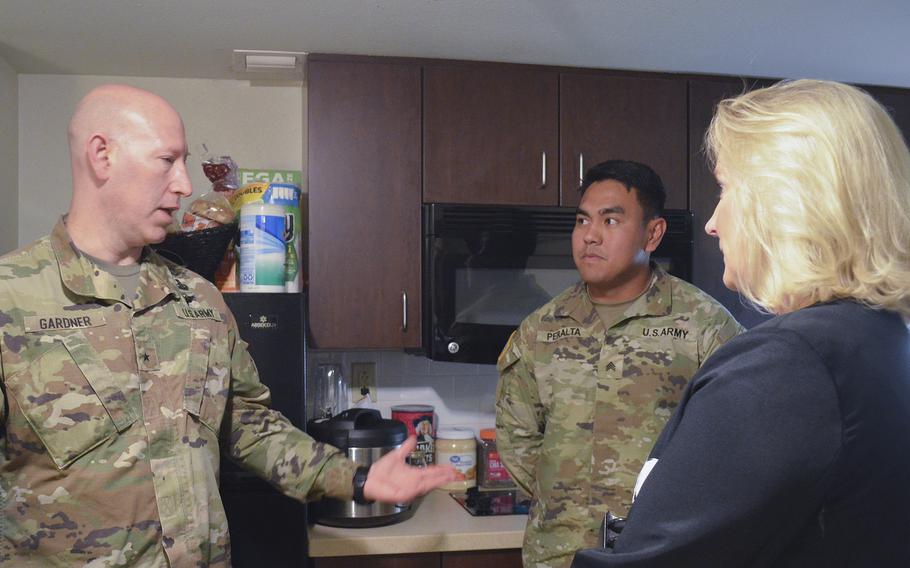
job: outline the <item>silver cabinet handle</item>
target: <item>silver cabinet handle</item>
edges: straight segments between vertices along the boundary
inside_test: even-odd
[[[545,187],[547,183],[547,156],[546,151],[542,151],[542,175],[541,188]]]
[[[583,184],[584,180],[584,157],[583,153],[579,153],[578,163],[579,175],[579,188]]]
[[[406,291],[402,291],[402,308],[403,306],[402,315],[402,331],[405,332],[408,330],[408,322],[407,295]]]

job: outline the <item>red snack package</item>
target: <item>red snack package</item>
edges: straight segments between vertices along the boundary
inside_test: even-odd
[[[230,156],[220,156],[222,157],[208,159],[202,162],[203,171],[206,176],[212,183],[212,190],[216,192],[226,192],[228,197],[239,187],[236,165]]]

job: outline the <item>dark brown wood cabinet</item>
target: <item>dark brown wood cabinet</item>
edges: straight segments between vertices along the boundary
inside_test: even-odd
[[[557,167],[558,126],[557,121],[558,74],[552,70],[520,65],[452,63],[424,66],[423,89],[423,141],[424,159],[423,201],[428,202],[492,204],[557,205],[559,178]]]
[[[312,559],[314,568],[360,568],[366,566],[373,568],[522,568],[521,549],[506,549],[504,550],[493,550],[387,555],[358,556],[319,558]]]
[[[688,127],[689,145],[689,206],[694,218],[693,283],[722,303],[741,324],[749,328],[769,318],[744,302],[737,293],[726,288],[723,283],[724,261],[716,238],[710,236],[704,230],[705,225],[712,215],[717,204],[720,189],[708,164],[704,150],[704,138],[718,102],[752,89],[773,84],[771,80],[750,80],[727,78],[689,80],[689,123]]]
[[[774,81],[715,77],[693,77],[503,64],[311,55],[308,70],[309,300],[311,333],[314,348],[421,348],[421,202],[577,206],[577,191],[582,171],[600,161],[617,158],[644,161],[660,174],[668,191],[667,208],[691,209],[695,224],[693,272],[695,284],[722,302],[740,322],[749,327],[767,319],[722,285],[723,260],[715,239],[702,232],[715,207],[719,190],[702,152],[703,138],[718,100]],[[910,138],[910,89],[866,87],[894,116],[905,137]]]
[[[379,61],[324,61],[317,58],[308,61],[308,180],[309,202],[309,302],[312,345],[316,348],[412,348],[420,346],[421,187],[420,144],[421,75],[419,66]]]
[[[313,558],[313,568],[362,568],[368,566],[372,568],[440,568],[441,561],[439,553],[424,553],[420,554],[382,555],[336,557]]]
[[[522,568],[521,549],[508,549],[506,550],[497,550],[450,552],[442,553],[441,568]]]
[[[667,190],[666,208],[685,209],[688,205],[687,161],[686,157],[687,129],[686,80],[681,78],[660,78],[590,74],[562,73],[560,77],[560,205],[575,207],[579,201],[578,189],[584,171],[597,163],[610,159],[629,159],[647,164],[659,174]]]
[[[862,87],[866,90],[888,110],[904,137],[905,141],[910,141],[910,90],[904,89],[872,86],[874,87]]]

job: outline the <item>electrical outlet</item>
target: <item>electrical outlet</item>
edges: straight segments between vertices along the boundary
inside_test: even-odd
[[[368,395],[373,403],[377,401],[377,394],[375,362],[360,362],[351,364],[351,386],[352,402],[357,403]]]

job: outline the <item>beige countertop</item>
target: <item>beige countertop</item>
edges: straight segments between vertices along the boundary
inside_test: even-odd
[[[371,555],[520,548],[527,519],[526,515],[515,515],[476,517],[470,515],[446,491],[436,490],[425,496],[412,517],[406,521],[382,527],[357,529],[329,527],[321,525],[310,525],[308,529],[309,545],[309,556],[317,557]]]

